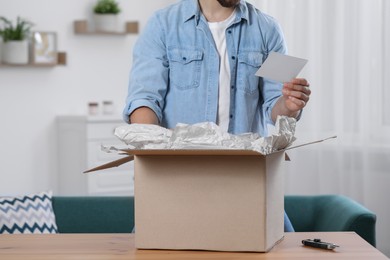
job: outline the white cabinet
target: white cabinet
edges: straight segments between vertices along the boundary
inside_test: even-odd
[[[114,131],[117,126],[125,124],[120,118],[107,116],[60,116],[57,118],[58,140],[58,194],[67,196],[88,195],[99,195],[103,196],[126,195],[132,196],[134,193],[134,171],[133,162],[127,163],[118,167],[84,174],[84,171],[120,158],[120,155],[113,153],[107,153],[101,150],[101,146],[125,146],[122,142],[114,136]]]

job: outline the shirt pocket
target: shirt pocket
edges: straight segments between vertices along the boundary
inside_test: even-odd
[[[245,51],[238,54],[238,64],[237,73],[238,83],[237,88],[251,94],[259,91],[259,77],[255,75],[255,74],[262,64],[263,54],[257,51]]]
[[[170,80],[170,84],[179,89],[185,90],[186,89],[196,88],[200,85],[201,65],[203,58],[203,53],[200,49],[182,48],[172,48],[168,50],[168,56],[170,72],[169,73]]]

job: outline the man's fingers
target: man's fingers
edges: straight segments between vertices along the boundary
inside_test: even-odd
[[[305,107],[306,106],[306,102],[304,100],[296,98],[292,96],[290,96],[289,95],[288,100],[292,102],[297,107],[293,110],[299,110]]]
[[[308,86],[310,85],[308,81],[304,78],[295,78],[290,82],[293,83],[295,85],[301,85],[309,87]]]
[[[305,93],[306,95],[310,95],[311,93],[311,88],[310,90],[309,86],[304,85],[300,85],[289,83],[284,83],[284,88],[285,88],[291,91],[299,91]]]
[[[302,87],[296,87],[292,88],[284,87],[282,91],[285,96],[292,96],[296,98],[300,99],[306,102],[309,100],[309,97],[311,93],[310,89],[306,88],[308,87],[300,86]]]
[[[287,93],[286,96],[291,97],[304,101],[305,103],[309,101],[309,95],[305,94],[304,92],[296,91],[288,91],[288,95]]]
[[[295,78],[290,82],[284,83],[282,91],[286,99],[286,105],[292,110],[299,110],[305,107],[310,98],[311,90],[309,86],[309,84],[307,80],[302,78]]]

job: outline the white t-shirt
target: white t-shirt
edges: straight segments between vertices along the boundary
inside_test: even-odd
[[[217,123],[223,130],[228,131],[229,122],[230,114],[230,83],[231,79],[230,68],[227,49],[226,44],[226,37],[225,30],[230,26],[233,21],[235,17],[236,12],[234,11],[230,17],[223,21],[219,22],[209,22],[209,27],[214,39],[215,44],[219,54],[220,59],[219,80],[219,89],[218,108]]]

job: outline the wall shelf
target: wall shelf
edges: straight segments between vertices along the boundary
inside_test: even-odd
[[[58,52],[57,55],[57,63],[55,64],[42,64],[44,63],[37,64],[33,63],[23,64],[14,64],[0,63],[0,68],[5,67],[53,67],[61,65],[66,65],[67,61],[67,53],[65,52]]]
[[[88,21],[86,20],[76,20],[78,21],[74,21],[74,30],[75,34],[88,35],[119,35],[134,34],[138,33],[138,22],[126,22],[124,27],[124,31],[120,31],[116,32],[116,31],[111,32],[95,31],[91,31],[88,27]]]

